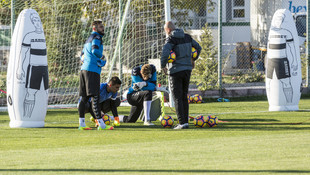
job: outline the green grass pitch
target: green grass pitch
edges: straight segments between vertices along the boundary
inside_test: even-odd
[[[302,99],[299,106],[301,111],[293,112],[268,112],[268,101],[226,102],[211,102],[200,104],[190,104],[190,115],[196,115],[201,114],[206,115],[213,114],[223,121],[217,128],[196,128],[190,122],[190,129],[184,130],[177,130],[162,128],[159,122],[155,122],[156,126],[152,127],[143,126],[142,122],[131,124],[123,124],[112,131],[78,131],[78,114],[77,109],[66,109],[48,110],[44,128],[23,128],[13,129],[9,127],[9,115],[5,112],[0,113],[0,174],[141,174],[280,174],[310,174],[310,99]],[[130,107],[119,107],[119,114],[128,115]],[[167,107],[166,114],[176,116],[171,109]],[[89,126],[94,127],[93,123],[87,122]],[[88,121],[89,115],[85,117]]]

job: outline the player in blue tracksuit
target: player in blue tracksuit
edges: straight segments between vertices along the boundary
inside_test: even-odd
[[[100,86],[100,95],[99,102],[100,108],[102,113],[106,113],[110,111],[112,111],[112,113],[114,117],[114,126],[120,126],[118,115],[117,107],[120,105],[120,98],[117,98],[118,92],[120,88],[122,82],[121,81],[118,77],[113,77],[106,83],[101,83]],[[85,112],[87,113],[88,112],[92,115],[91,119],[94,123],[95,121],[95,115],[91,107],[92,105],[90,100],[89,100],[86,106]]]
[[[96,117],[99,124],[98,130],[108,129],[112,131],[113,127],[107,126],[104,123],[101,117],[100,107],[99,102],[100,88],[100,77],[101,69],[106,63],[104,55],[102,54],[103,50],[102,38],[104,35],[104,26],[101,21],[97,21],[92,22],[92,27],[93,31],[89,37],[86,41],[81,55],[81,59],[83,63],[81,67],[80,80],[80,88],[79,93],[82,98],[80,102],[78,107],[79,113],[79,130],[89,130],[92,128],[87,127],[85,123],[85,107],[90,97],[91,98],[92,104],[92,109]]]
[[[150,122],[150,111],[152,99],[152,92],[156,90],[157,76],[157,74],[155,66],[151,64],[146,64],[144,65],[137,66],[133,68],[131,78],[132,78],[132,82],[131,86],[128,91],[127,98],[128,103],[133,106],[131,108],[130,114],[128,117],[124,117],[123,122],[136,122],[139,117],[141,112],[143,108],[144,109],[145,119],[144,125],[155,125]]]

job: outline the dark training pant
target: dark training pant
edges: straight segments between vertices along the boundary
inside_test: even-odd
[[[80,118],[84,118],[85,116],[85,108],[88,101],[90,97],[92,101],[92,107],[95,115],[98,120],[101,117],[100,112],[99,100],[100,82],[100,75],[97,73],[84,70],[82,70],[80,74],[80,84],[79,95],[82,96],[78,109],[79,111],[79,116]]]
[[[132,123],[136,122],[140,115],[143,109],[143,102],[146,101],[151,101],[152,99],[152,91],[138,91],[130,94],[127,94],[127,100],[130,105],[132,105],[131,107],[130,116],[129,114],[128,118],[124,118],[124,122],[128,123]]]
[[[107,113],[111,111],[113,112],[113,104],[116,107],[120,106],[120,98],[116,98],[116,100],[108,99],[100,103],[99,104],[100,108],[102,113]],[[91,102],[88,102],[86,106],[85,113],[89,113],[88,112],[94,117],[95,117],[95,115],[93,111],[91,106]],[[112,113],[114,114],[112,115],[118,115],[116,114]]]
[[[174,100],[176,112],[178,119],[180,124],[188,123],[189,110],[189,106],[187,97],[191,72],[190,70],[184,70],[186,71],[182,71],[172,74],[170,74],[169,79],[170,79],[170,83],[172,94]]]

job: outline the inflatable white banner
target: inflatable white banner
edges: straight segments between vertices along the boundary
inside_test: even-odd
[[[267,50],[266,83],[266,88],[269,105],[269,111],[293,111],[299,109],[298,105],[300,100],[301,92],[301,85],[302,81],[301,74],[301,64],[299,46],[299,40],[294,20],[292,15],[290,11],[285,9],[280,9],[275,12],[272,20],[268,38]]]
[[[32,9],[25,9],[19,15],[15,26],[11,42],[10,55],[7,76],[7,102],[10,119],[10,127],[14,128],[23,127],[44,127],[44,122],[47,110],[48,94],[48,68],[46,48],[46,43],[43,28],[40,17],[36,11]]]

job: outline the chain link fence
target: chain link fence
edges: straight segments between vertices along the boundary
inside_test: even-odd
[[[306,1],[298,0],[281,0],[277,1],[267,0],[263,1],[257,0],[245,1],[247,0],[222,0],[222,24],[221,44],[222,49],[221,56],[221,76],[203,76],[202,70],[196,71],[197,77],[201,77],[195,82],[195,75],[192,79],[192,89],[198,88],[202,91],[209,91],[220,87],[215,85],[222,81],[222,91],[231,89],[235,90],[247,88],[254,89],[265,89],[265,69],[268,35],[273,15],[276,10],[285,8],[292,12],[296,25],[300,42],[300,49],[302,65],[302,72],[303,86],[306,86],[307,72],[307,63],[305,51],[306,23]],[[219,35],[219,1],[214,1],[213,8],[209,6],[209,1],[201,1],[196,4],[200,8],[188,10],[188,17],[180,23],[178,23],[180,17],[175,17],[178,27],[182,28],[192,35],[202,43],[206,43],[201,40],[206,32],[202,29],[207,25],[209,30],[212,34],[212,38],[214,49],[218,49]],[[217,69],[210,69],[209,75],[214,74]],[[206,82],[205,88],[201,88],[203,84],[202,81]],[[211,78],[217,79],[214,81],[207,80]],[[218,54],[213,57],[217,61]],[[175,16],[181,15],[176,11]]]
[[[264,89],[265,83],[265,63],[269,28],[273,14],[278,8],[285,8],[291,11],[295,19],[300,41],[300,48],[302,63],[302,73],[303,83],[307,78],[306,70],[307,66],[305,51],[306,15],[306,1],[300,0],[281,0],[277,1],[267,0],[263,1],[257,0],[222,0],[222,14],[219,16],[219,0],[199,0],[177,1],[172,0],[171,5],[171,17],[176,26],[183,29],[201,43],[204,50],[201,56],[202,60],[196,63],[203,65],[194,69],[190,87],[192,91],[208,92],[208,91],[221,89],[259,88]],[[50,79],[50,85],[56,90],[62,91],[62,95],[69,97],[61,100],[59,96],[54,96],[50,104],[73,103],[77,100],[79,65],[79,53],[88,34],[90,21],[96,18],[100,18],[107,22],[106,24],[108,35],[105,46],[108,58],[112,58],[119,27],[120,11],[125,8],[126,0],[121,1],[87,0],[89,1],[76,0],[72,1],[54,0],[46,2],[41,0],[31,1],[17,0],[13,1],[3,0],[0,5],[0,106],[6,106],[6,75],[9,56],[11,37],[11,2],[15,2],[15,21],[22,8],[33,8],[38,11],[44,23],[45,34],[47,39],[53,39],[52,43],[48,44],[48,51],[53,51],[49,57],[54,61],[49,61]],[[123,37],[121,57],[125,58],[124,63],[128,64],[122,75],[128,86],[130,68],[135,65],[152,61],[156,64],[160,58],[162,46],[164,42],[165,34],[163,30],[164,20],[164,0],[156,0],[146,1],[132,0],[129,16],[126,17],[127,23]],[[218,48],[221,44],[221,68],[218,72]],[[167,79],[159,73],[160,82],[166,84]],[[139,61],[131,62],[131,57],[139,57]],[[119,69],[116,63],[114,76],[118,74]],[[222,34],[219,33],[219,26],[222,26]],[[66,38],[67,34],[74,37],[70,39]],[[219,35],[221,35],[221,43],[218,42]],[[220,25],[218,20],[222,18]],[[73,24],[70,20],[75,19]]]

